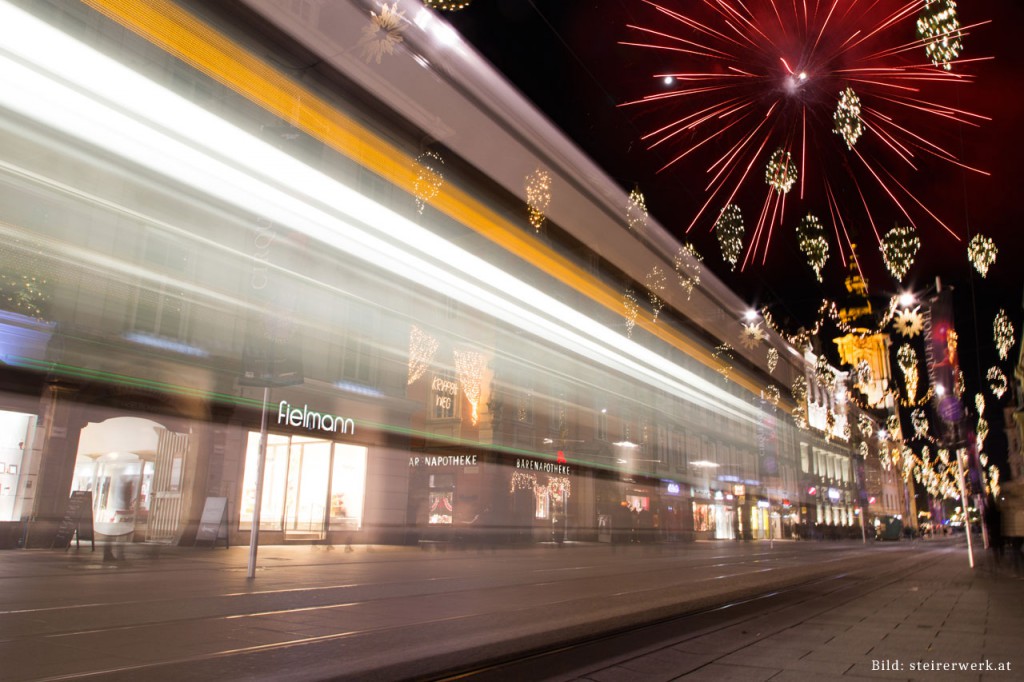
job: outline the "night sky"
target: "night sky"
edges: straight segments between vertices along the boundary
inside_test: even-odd
[[[706,200],[704,169],[716,158],[702,148],[662,172],[658,170],[682,149],[668,144],[650,151],[641,136],[685,113],[685,103],[623,107],[623,103],[658,91],[655,73],[692,72],[710,61],[678,54],[619,44],[644,38],[626,27],[630,23],[689,38],[684,29],[640,0],[476,0],[469,8],[445,15],[468,40],[627,192],[635,187],[643,191],[650,214],[681,240],[695,244],[707,267],[756,307],[767,305],[777,318],[810,325],[823,297],[841,301],[846,273],[831,226],[827,230],[832,251],[819,284],[798,249],[793,227],[805,211],[828,217],[822,200],[787,204],[785,218],[771,238],[767,259],[733,271],[723,259],[711,227],[720,204],[688,232],[684,232]],[[1020,157],[1024,149],[1024,94],[1020,85],[1024,67],[1018,28],[1024,24],[1024,3],[1001,0],[974,0],[957,5],[962,27],[989,21],[968,31],[961,59],[993,58],[953,65],[954,73],[973,74],[974,82],[923,87],[922,93],[944,104],[992,118],[972,126],[914,111],[900,112],[899,124],[947,148],[962,163],[992,173],[986,177],[930,156],[915,156],[915,169],[891,162],[888,166],[916,197],[960,238],[954,237],[920,208],[907,201],[923,245],[901,286],[885,269],[874,232],[843,173],[851,158],[833,139],[815,146],[816,177],[823,174],[831,178],[873,297],[883,302],[902,289],[921,290],[934,284],[936,277],[954,286],[961,358],[970,397],[985,384],[984,372],[998,361],[991,330],[994,313],[1002,307],[1011,316],[1020,339],[1024,274],[1018,258],[1024,214],[1018,194]],[[880,234],[905,221],[876,181],[864,181],[863,192]],[[736,199],[744,208],[748,241],[766,193],[762,170],[756,168]],[[1000,253],[985,279],[967,261],[967,240],[977,232],[993,238]],[[889,46],[896,40],[914,41],[912,18],[883,34]],[[664,6],[701,18],[700,2],[664,0]],[[1016,346],[1001,367],[1009,377],[1018,352]],[[882,1],[878,16],[902,3]],[[857,146],[868,154],[871,142],[866,135]],[[995,432],[997,427],[992,408],[986,411]]]

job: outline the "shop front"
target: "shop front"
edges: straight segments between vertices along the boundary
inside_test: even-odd
[[[508,473],[509,517],[517,538],[527,541],[561,543],[574,538],[578,517],[573,500],[574,471],[572,466],[564,462],[517,457]]]

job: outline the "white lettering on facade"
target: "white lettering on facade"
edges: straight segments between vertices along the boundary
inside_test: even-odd
[[[419,466],[421,463],[426,466],[477,466],[477,455],[428,455],[423,457],[415,456],[409,458],[409,466]]]
[[[432,384],[432,390],[438,393],[445,393],[453,396],[457,394],[458,390],[458,383],[454,381],[446,380],[439,377],[434,377]]]
[[[515,468],[542,472],[552,474],[571,475],[571,467],[567,465],[562,465],[554,463],[527,459],[523,458],[517,458]]]
[[[278,424],[284,424],[296,427],[301,427],[311,430],[329,431],[334,433],[349,434],[354,435],[355,431],[354,420],[342,417],[308,410],[308,405],[304,405],[302,409],[294,408],[284,400],[279,403]]]

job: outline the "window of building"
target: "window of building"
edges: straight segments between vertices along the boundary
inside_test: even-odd
[[[460,414],[459,385],[453,372],[437,372],[431,381],[430,402],[430,413],[432,418],[436,420],[457,419]]]

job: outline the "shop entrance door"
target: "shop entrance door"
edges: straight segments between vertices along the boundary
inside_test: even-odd
[[[330,441],[293,436],[289,453],[284,529],[286,540],[310,540],[323,539],[326,533],[331,454],[331,445]]]

